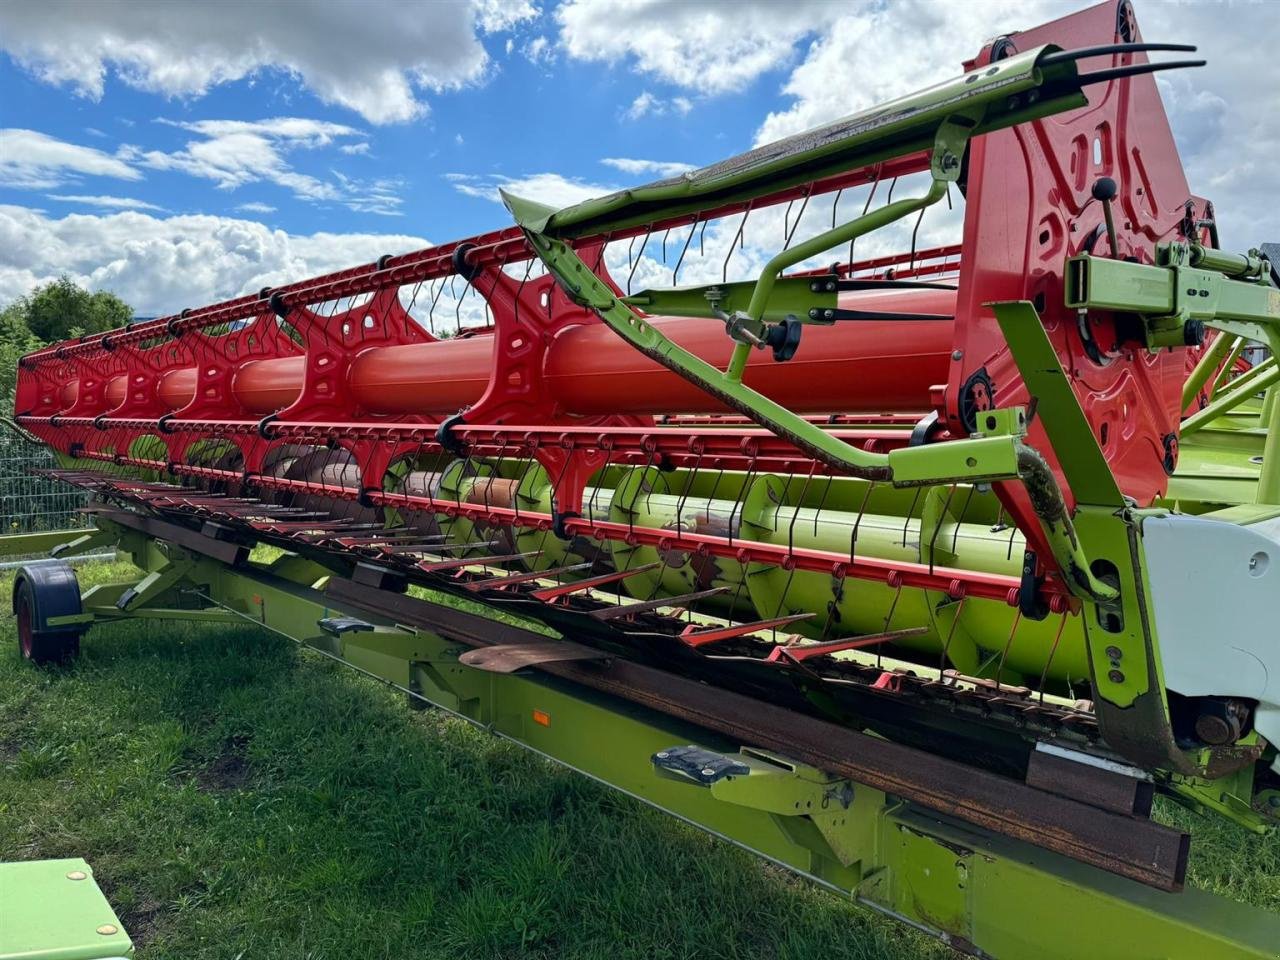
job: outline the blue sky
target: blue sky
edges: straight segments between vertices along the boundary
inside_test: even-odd
[[[962,6],[930,0],[309,0],[189,4],[176,0],[48,0],[0,5],[0,304],[65,271],[89,287],[114,289],[144,313],[160,313],[506,225],[497,186],[558,205],[702,164],[953,76],[988,36],[1030,26],[1083,6],[1068,0],[987,0]],[[1135,1],[1146,39],[1196,41],[1212,63],[1194,76],[1172,76],[1161,85],[1194,188],[1215,200],[1229,246],[1280,239],[1273,173],[1280,148],[1280,112],[1273,110],[1280,72],[1271,52],[1280,44],[1280,3]],[[744,256],[764,255],[767,244],[752,237]],[[939,240],[956,219],[926,228]]]
[[[483,82],[431,99],[429,115],[407,123],[374,125],[353,110],[325,103],[288,73],[268,68],[255,76],[217,86],[201,97],[173,97],[134,88],[110,73],[98,102],[42,82],[8,56],[0,56],[0,126],[29,129],[115,156],[122,146],[174,154],[202,136],[179,125],[214,120],[308,119],[350,128],[324,146],[280,148],[292,171],[329,182],[345,177],[368,186],[382,180],[397,202],[380,205],[383,212],[353,210],[339,203],[310,200],[266,179],[225,189],[180,170],[148,170],[136,182],[109,176],[80,175],[75,182],[39,192],[0,186],[0,204],[41,205],[52,214],[102,211],[90,203],[51,199],[58,196],[121,196],[156,206],[164,212],[245,216],[296,234],[323,231],[411,232],[441,241],[496,227],[505,215],[493,202],[461,192],[448,177],[524,177],[532,171],[553,171],[580,183],[614,185],[654,178],[649,172],[637,177],[600,162],[607,157],[702,164],[749,146],[764,112],[785,105],[779,82],[788,65],[784,61],[735,94],[690,103],[688,111],[635,116],[630,106],[645,93],[669,102],[683,91],[623,69],[563,59],[551,64],[532,62],[519,48],[537,36],[532,27],[512,32],[515,48],[507,54],[502,43],[493,44],[493,66]],[[268,212],[244,204],[276,207]]]

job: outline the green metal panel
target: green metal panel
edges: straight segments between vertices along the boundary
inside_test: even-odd
[[[18,557],[45,554],[55,547],[81,539],[86,531],[82,529],[69,529],[0,536],[0,557]]]
[[[0,863],[0,960],[97,960],[133,956],[132,942],[94,880],[91,867],[82,858]]]

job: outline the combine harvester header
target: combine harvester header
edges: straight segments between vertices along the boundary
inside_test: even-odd
[[[1194,48],[1143,42],[1127,0],[993,40],[949,82],[699,170],[560,210],[506,195],[516,226],[47,348],[21,359],[16,421],[62,456],[58,477],[93,490],[98,531],[81,541],[129,550],[145,577],[79,594],[69,568],[28,567],[14,591],[26,656],[45,661],[72,654],[89,624],[128,617],[247,618],[281,631],[983,957],[1276,957],[1278,918],[1183,888],[1190,836],[1149,819],[1155,792],[1265,833],[1280,815],[1280,465],[1278,257],[1219,250],[1213,206],[1188,186],[1152,73],[1203,62],[1147,58]],[[701,265],[699,286],[675,285],[712,235],[740,248],[753,220],[784,224],[777,251],[751,280],[730,280],[728,262]],[[483,300],[489,323],[436,336],[435,304],[460,285]],[[917,250],[920,219],[930,207],[964,203],[961,243]],[[680,250],[670,286],[635,291],[612,262],[634,274],[648,248]],[[912,237],[903,253],[855,258],[885,231]],[[1251,368],[1236,359],[1250,341],[1271,352]],[[258,543],[289,551],[269,564],[248,556]]]

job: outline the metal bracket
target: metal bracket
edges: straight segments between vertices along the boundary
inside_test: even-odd
[[[737,755],[726,755],[694,746],[683,746],[659,751],[652,759],[659,776],[684,780],[709,789],[713,797],[724,802],[765,812],[786,821],[804,818],[815,827],[837,861],[847,868],[863,856],[863,830],[874,822],[871,816],[860,819],[854,810],[855,786],[851,781],[768,751],[743,747]]]

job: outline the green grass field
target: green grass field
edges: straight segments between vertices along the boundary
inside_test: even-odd
[[[17,655],[6,574],[0,593],[0,860],[85,856],[145,959],[158,958],[643,958],[938,958],[952,956],[944,948],[658,813],[436,711],[410,712],[403,696],[278,637],[255,629],[133,622],[93,630],[75,666],[36,671]],[[1280,911],[1280,842],[1197,818],[1193,882]],[[81,567],[82,584],[130,576],[127,564]],[[1162,807],[1161,815],[1184,823],[1190,815]]]

